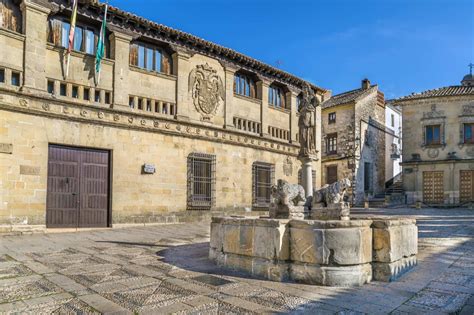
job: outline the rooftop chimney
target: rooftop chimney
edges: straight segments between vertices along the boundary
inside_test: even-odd
[[[362,89],[366,90],[370,88],[371,84],[369,80],[366,78],[362,80],[362,84],[361,85]]]

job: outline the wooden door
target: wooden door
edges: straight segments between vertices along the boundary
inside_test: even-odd
[[[334,166],[327,166],[326,170],[327,172],[326,184],[331,184],[335,183],[338,179],[337,174],[337,165],[332,165]]]
[[[472,170],[464,170],[460,171],[460,188],[459,186],[460,194],[460,202],[470,202],[474,201],[474,171]]]
[[[47,210],[46,227],[104,227],[108,226],[109,208],[109,151],[90,149],[81,149],[53,145],[49,146],[48,167]]]
[[[424,171],[423,174],[423,202],[430,204],[440,204],[444,202],[444,171]]]

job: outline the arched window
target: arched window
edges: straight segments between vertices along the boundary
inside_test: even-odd
[[[21,33],[22,21],[22,14],[19,5],[20,1],[16,0],[0,0],[0,28],[5,28],[16,32]]]
[[[271,85],[269,88],[269,92],[268,99],[269,104],[275,107],[282,108],[286,108],[285,95],[284,90],[280,87],[275,85]]]
[[[240,73],[236,73],[234,76],[234,93],[236,94],[254,98],[256,98],[256,87],[255,80],[248,75]]]
[[[147,44],[137,42],[130,45],[130,64],[146,70],[168,74],[172,74],[172,59],[170,54],[164,49]]]

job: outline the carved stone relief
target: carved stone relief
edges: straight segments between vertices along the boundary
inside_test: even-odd
[[[291,158],[288,156],[285,160],[283,164],[283,173],[287,176],[292,176],[293,172],[293,164]]]
[[[474,103],[466,105],[464,105],[463,108],[462,115],[474,115]]]
[[[189,90],[191,91],[194,104],[197,110],[202,116],[202,120],[210,120],[217,111],[218,107],[224,102],[225,92],[222,79],[217,73],[217,71],[207,64],[201,65],[197,65],[195,69],[190,72],[189,79]]]
[[[432,148],[428,149],[427,153],[428,157],[432,158],[433,159],[438,157],[439,155],[439,149],[435,148]]]
[[[423,115],[423,119],[443,118],[445,117],[445,112],[441,110],[438,111],[436,106],[435,104],[431,106],[431,111],[429,112],[424,112]]]

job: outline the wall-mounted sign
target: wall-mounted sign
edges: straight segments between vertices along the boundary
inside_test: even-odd
[[[142,167],[142,173],[145,174],[154,174],[156,171],[155,166],[152,164],[147,164],[145,163]]]
[[[12,154],[13,146],[12,144],[4,143],[0,143],[0,153]]]

